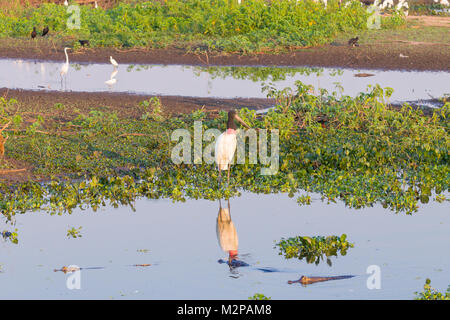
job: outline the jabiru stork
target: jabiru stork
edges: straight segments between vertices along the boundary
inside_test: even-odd
[[[230,177],[230,171],[231,163],[233,159],[236,149],[237,144],[236,131],[236,125],[235,120],[242,124],[246,129],[250,128],[237,114],[235,110],[230,110],[228,113],[227,130],[220,135],[217,140],[215,146],[215,159],[218,166],[219,174],[219,184],[221,180],[221,171],[228,170],[228,184]]]

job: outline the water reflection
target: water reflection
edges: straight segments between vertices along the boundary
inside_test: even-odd
[[[219,258],[218,263],[228,265],[230,270],[231,276],[237,279],[240,275],[238,268],[243,267],[250,267],[250,264],[242,260],[248,257],[248,255],[239,255],[238,251],[239,243],[237,230],[231,218],[230,201],[227,199],[227,207],[222,207],[222,203],[219,199],[219,210],[216,221],[216,231],[218,243],[222,250],[228,254],[228,260],[220,259]],[[262,268],[252,268],[264,272],[277,272],[277,269],[268,267]]]
[[[231,218],[230,209],[230,202],[231,201],[227,200],[227,207],[225,208],[222,207],[221,200],[219,200],[219,210],[216,222],[216,233],[219,245],[223,251],[228,253],[228,264],[232,267],[232,262],[234,258],[238,256],[238,249],[239,243],[237,231]]]
[[[112,88],[113,85],[117,83],[117,79],[115,78],[118,72],[117,66],[116,68],[114,65],[114,69],[110,76],[110,79],[104,82],[106,83],[109,88]]]
[[[130,65],[123,66],[127,72],[121,75],[121,81],[114,84],[110,91],[122,93],[134,93],[138,94],[220,98],[266,98],[267,92],[263,91],[264,84],[273,83],[274,88],[281,90],[287,87],[294,87],[297,80],[307,85],[312,85],[317,93],[321,88],[330,92],[336,91],[336,82],[342,86],[343,94],[353,96],[366,91],[368,86],[378,84],[383,87],[390,87],[394,89],[391,102],[429,99],[431,97],[441,97],[448,92],[450,72],[434,72],[366,70],[296,67],[248,67],[244,66],[206,67],[199,67],[180,65]],[[0,76],[0,87],[15,89],[36,90],[40,88],[50,90],[58,88],[60,62],[37,62],[30,60],[18,60],[0,59],[0,68],[8,77]],[[110,64],[81,64],[71,63],[66,90],[81,92],[105,92],[105,81],[110,73]],[[355,77],[354,74],[369,73],[375,75],[370,77]],[[109,81],[114,82],[115,77],[111,77]]]

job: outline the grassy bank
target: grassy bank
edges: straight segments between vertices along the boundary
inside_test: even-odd
[[[264,116],[257,116],[253,110],[241,109],[240,116],[254,128],[279,129],[279,170],[276,175],[262,176],[259,169],[267,166],[260,163],[232,166],[230,187],[218,187],[218,173],[213,164],[173,164],[170,153],[177,142],[170,139],[174,129],[185,128],[192,132],[194,120],[202,120],[204,129],[213,128],[225,129],[225,111],[213,118],[200,109],[190,114],[167,116],[158,99],[143,102],[134,108],[139,111],[132,117],[124,117],[104,107],[93,107],[83,111],[57,104],[47,111],[4,98],[1,103],[2,126],[10,124],[3,132],[5,152],[0,169],[5,171],[26,168],[27,180],[1,183],[0,210],[6,217],[29,210],[45,209],[54,212],[70,211],[74,208],[90,206],[95,209],[107,203],[114,205],[132,204],[137,197],[158,198],[162,197],[180,201],[190,198],[214,199],[233,196],[244,190],[256,193],[269,193],[284,192],[296,197],[299,204],[311,204],[311,193],[320,193],[325,201],[343,201],[348,207],[359,208],[380,204],[395,211],[414,212],[422,202],[445,201],[450,184],[449,157],[449,104],[435,110],[430,117],[406,105],[400,110],[390,109],[385,102],[391,91],[375,87],[372,92],[353,98],[322,91],[320,95],[311,94],[311,88],[298,83],[297,91],[269,91],[270,95],[278,99],[278,107]],[[14,180],[16,172],[8,175]]]
[[[196,0],[184,1],[168,0],[163,3],[157,2],[145,2],[134,4],[121,3],[117,6],[109,9],[96,9],[89,6],[80,6],[80,29],[68,29],[67,22],[73,13],[68,13],[65,6],[50,4],[44,4],[37,8],[18,8],[0,13],[0,37],[17,38],[29,38],[34,26],[39,30],[48,25],[51,31],[49,37],[56,42],[64,42],[68,45],[79,45],[77,39],[89,39],[92,47],[129,47],[161,48],[171,46],[185,48],[189,50],[201,50],[235,52],[263,52],[312,46],[329,43],[340,33],[367,29],[368,12],[356,1],[347,6],[338,7],[338,1],[329,1],[326,9],[321,2],[288,0],[277,0],[269,2],[261,0],[249,0],[237,5],[225,0],[212,1],[206,0]],[[389,28],[394,28],[405,23],[403,17],[395,15],[382,18],[382,26]]]

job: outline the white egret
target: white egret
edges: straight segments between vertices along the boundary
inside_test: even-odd
[[[114,67],[118,67],[118,64],[116,60],[111,57],[113,56],[110,56],[110,62]]]
[[[232,110],[228,112],[227,130],[219,136],[216,142],[215,147],[215,159],[218,166],[219,174],[219,182],[221,179],[221,170],[228,170],[228,183],[229,183],[231,163],[233,159],[237,144],[236,131],[236,125],[235,120],[241,123],[245,128],[250,128],[237,114],[235,110]]]
[[[69,66],[69,58],[67,52],[70,48],[66,47],[65,46],[64,50],[66,58],[66,62],[62,65],[60,70],[61,82],[64,75],[66,77],[68,72]]]
[[[64,1],[64,6],[68,6],[69,5],[67,0]]]
[[[95,1],[95,7],[97,10],[98,6],[97,1]]]

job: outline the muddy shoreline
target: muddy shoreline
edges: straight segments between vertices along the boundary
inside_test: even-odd
[[[84,48],[70,54],[70,60],[74,63],[109,63],[109,56],[112,55],[120,63],[145,64],[162,64],[167,65],[176,64],[206,66],[211,65],[223,66],[227,65],[242,66],[291,66],[332,67],[359,69],[366,69],[436,71],[450,71],[450,45],[416,45],[400,42],[386,45],[381,44],[365,45],[358,47],[350,47],[344,44],[337,43],[318,47],[302,49],[290,52],[277,54],[257,54],[199,53],[187,52],[183,49],[172,48],[168,49],[154,49],[150,50],[138,49],[125,50],[114,48]],[[7,47],[0,44],[0,58],[64,61],[64,54],[62,48],[41,46],[37,47]],[[401,55],[408,57],[402,59]]]
[[[70,108],[76,108],[82,111],[88,111],[96,109],[103,109],[117,112],[119,116],[129,117],[133,118],[142,116],[142,110],[138,107],[140,102],[156,96],[148,95],[144,95],[120,93],[73,92],[47,91],[38,91],[14,89],[0,88],[0,96],[10,99],[13,98],[19,101],[20,103],[29,105],[38,112],[51,112],[55,108],[55,104],[60,103]],[[246,108],[258,110],[268,108],[275,104],[275,99],[245,98],[224,99],[216,98],[208,98],[177,96],[159,96],[164,109],[167,113],[188,113],[202,108],[211,113],[218,112],[224,110]]]

